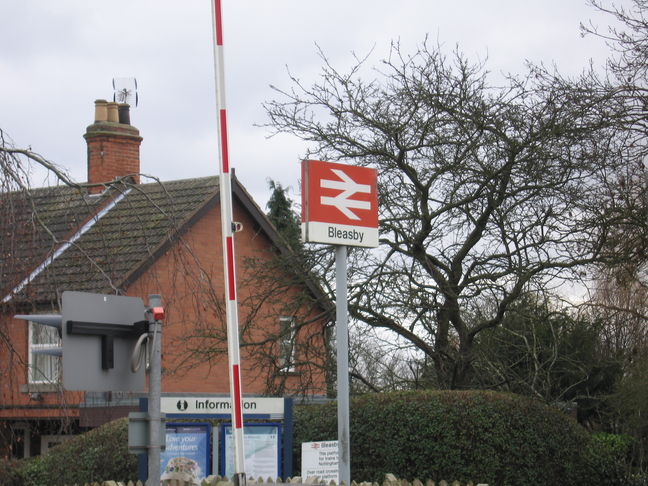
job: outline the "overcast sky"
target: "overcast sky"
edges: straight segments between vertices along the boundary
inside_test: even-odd
[[[93,122],[95,98],[112,99],[112,77],[136,77],[139,88],[139,106],[131,111],[131,120],[143,137],[141,171],[168,180],[218,174],[211,12],[211,0],[55,0],[1,0],[0,5],[0,127],[10,135],[17,147],[28,147],[65,168],[78,181],[86,181],[85,127]],[[254,126],[267,121],[261,104],[274,96],[268,85],[288,87],[287,68],[304,81],[315,80],[321,65],[315,45],[319,45],[336,67],[350,66],[353,51],[361,56],[373,49],[376,63],[388,50],[391,41],[399,38],[408,53],[428,35],[451,50],[457,45],[470,57],[488,58],[487,68],[493,72],[521,72],[525,60],[557,64],[561,72],[575,74],[592,61],[601,65],[609,51],[601,40],[580,35],[578,22],[591,20],[604,27],[611,20],[595,12],[584,0],[250,0],[223,0],[226,88],[229,129],[230,160],[239,178],[263,208],[269,194],[266,179],[272,178],[292,188],[291,197],[298,198],[299,161],[304,153],[304,144],[288,135],[267,139],[268,130]]]

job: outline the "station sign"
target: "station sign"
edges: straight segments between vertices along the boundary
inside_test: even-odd
[[[368,247],[378,247],[377,173],[376,169],[322,161],[306,160],[302,162],[302,241],[338,245]]]

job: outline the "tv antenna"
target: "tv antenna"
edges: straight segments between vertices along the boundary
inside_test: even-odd
[[[138,104],[137,80],[133,77],[125,77],[123,78],[113,78],[112,81],[113,91],[114,89],[113,97],[113,101],[120,103],[126,103],[135,108]]]

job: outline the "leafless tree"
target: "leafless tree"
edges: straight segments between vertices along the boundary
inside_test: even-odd
[[[349,311],[353,319],[394,333],[417,348],[435,366],[437,383],[442,387],[465,387],[471,382],[475,338],[483,331],[499,326],[507,311],[534,281],[549,289],[580,278],[584,269],[599,262],[615,262],[621,257],[608,246],[609,236],[629,221],[624,201],[605,196],[603,188],[620,180],[620,172],[644,157],[642,147],[624,143],[626,106],[613,96],[613,87],[590,71],[572,80],[542,67],[532,67],[524,77],[508,76],[503,83],[493,84],[483,63],[471,62],[458,52],[449,56],[425,43],[413,55],[407,55],[394,43],[391,53],[367,79],[366,58],[345,73],[337,71],[324,56],[321,77],[311,87],[292,76],[290,89],[276,89],[277,98],[265,104],[273,132],[291,133],[313,144],[306,157],[349,162],[379,169],[380,247],[374,251],[356,250],[351,256]],[[496,303],[488,314],[478,312],[479,296]]]
[[[648,89],[647,77],[648,73],[648,19],[646,15],[648,4],[645,0],[634,0],[624,5],[591,0],[590,4],[598,11],[607,14],[612,21],[610,26],[602,28],[590,22],[581,24],[582,34],[596,36],[604,39],[612,53],[607,63],[608,77],[614,87],[615,95],[619,103],[625,106],[624,124],[627,132],[624,142],[627,150],[647,145],[647,127],[645,122],[647,113]],[[607,188],[607,193],[616,199],[624,199],[624,205],[634,208],[632,212],[636,220],[634,225],[629,225],[617,234],[613,243],[620,252],[630,253],[632,257],[627,264],[612,276],[609,269],[602,271],[601,278],[608,282],[599,285],[598,297],[611,290],[610,285],[612,280],[622,284],[646,286],[644,265],[646,261],[647,238],[645,228],[638,223],[648,220],[645,202],[647,198],[645,160],[634,159],[635,165],[628,164],[626,171],[615,180],[615,184]]]

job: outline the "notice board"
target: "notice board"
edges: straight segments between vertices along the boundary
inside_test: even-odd
[[[281,439],[282,433],[281,424],[273,423],[253,424],[244,425],[245,471],[248,478],[276,479],[282,477],[281,462]],[[231,424],[222,424],[222,440],[221,475],[232,477],[234,473],[234,462],[232,429]]]

